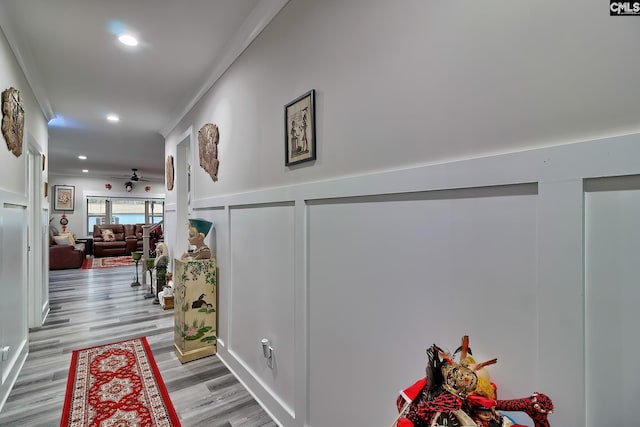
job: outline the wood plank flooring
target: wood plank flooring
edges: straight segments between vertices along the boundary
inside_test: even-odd
[[[146,336],[183,427],[210,427],[273,427],[277,425],[215,355],[183,364],[177,359],[173,349],[173,310],[164,310],[143,297],[149,290],[130,286],[136,269],[127,266],[107,269],[85,270],[62,270],[50,272],[50,312],[44,326],[30,330],[30,352],[16,383],[0,415],[0,426],[55,427],[60,423],[72,350],[141,336]]]

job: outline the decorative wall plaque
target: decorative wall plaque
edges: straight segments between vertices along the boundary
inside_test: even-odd
[[[167,190],[171,191],[172,189],[173,191],[174,183],[174,166],[173,157],[174,156],[170,155],[166,158],[165,170],[166,176],[166,182]]]
[[[1,130],[9,149],[17,158],[22,154],[24,122],[24,110],[20,93],[17,89],[12,87],[2,92],[2,108],[3,116]]]
[[[199,158],[200,166],[210,175],[214,182],[218,180],[217,176],[219,163],[218,156],[219,130],[217,126],[208,122],[198,131],[199,151]]]

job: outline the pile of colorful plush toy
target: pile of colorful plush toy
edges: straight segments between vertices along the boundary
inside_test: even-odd
[[[403,391],[396,401],[399,415],[393,425],[399,427],[433,427],[438,426],[461,427],[526,427],[516,423],[500,411],[513,411],[526,413],[533,420],[535,427],[549,427],[548,416],[553,411],[553,403],[547,395],[537,392],[528,397],[516,399],[502,400],[497,399],[497,386],[491,381],[486,367],[496,363],[497,359],[477,363],[473,358],[469,344],[469,339],[466,335],[462,340],[462,345],[452,354],[446,353],[435,344],[427,349],[427,365],[425,377]]]

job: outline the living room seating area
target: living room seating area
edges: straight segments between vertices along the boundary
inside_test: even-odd
[[[101,257],[131,255],[132,251],[143,251],[143,224],[105,224],[101,225],[94,225],[93,234],[93,252],[95,257]],[[155,244],[162,235],[162,230],[161,229],[150,236],[149,245],[152,252],[155,248]]]
[[[50,225],[49,236],[49,269],[53,270],[81,268],[88,254],[97,257],[126,256],[135,251],[143,251],[143,224],[107,224],[103,225],[95,225],[91,239],[75,239],[72,233],[66,232],[60,233],[56,227]],[[154,254],[156,243],[162,240],[162,228],[151,231],[149,241],[150,255]],[[92,245],[87,248],[87,244]]]

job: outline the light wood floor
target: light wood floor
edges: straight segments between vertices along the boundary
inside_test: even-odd
[[[183,364],[178,361],[173,349],[173,310],[166,311],[143,297],[148,290],[129,286],[136,269],[127,266],[107,269],[50,271],[50,312],[43,327],[32,329],[29,334],[30,350],[28,358],[0,415],[0,426],[59,427],[72,350],[135,337],[146,336],[173,403],[183,426],[232,427],[277,426],[246,390],[215,355]]]

